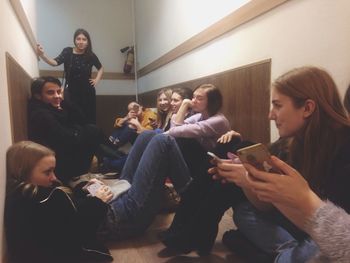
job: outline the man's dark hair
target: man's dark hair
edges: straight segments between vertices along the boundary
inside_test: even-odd
[[[49,82],[52,83],[56,84],[61,87],[61,83],[60,80],[54,77],[50,76],[45,76],[43,77],[35,78],[32,83],[31,86],[31,94],[32,96],[37,95],[41,95],[44,85]]]

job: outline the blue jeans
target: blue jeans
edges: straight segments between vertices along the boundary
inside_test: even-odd
[[[168,135],[157,134],[153,131],[146,131],[138,136],[129,154],[120,178],[127,180],[131,183],[131,188],[110,204],[110,210],[107,216],[106,230],[110,234],[105,238],[117,239],[139,234],[147,228],[152,222],[159,210],[163,200],[164,184],[166,177],[170,178],[177,192],[181,194],[187,187],[191,181],[190,173],[179,149],[174,138]]]
[[[319,250],[319,249],[315,242],[309,238],[306,234],[299,229],[288,220],[277,210],[266,212],[259,211],[250,202],[244,202],[237,206],[234,212],[234,221],[239,230],[253,243],[260,249],[265,252],[272,255],[276,255],[274,262],[283,263],[299,263],[306,262],[314,256]]]

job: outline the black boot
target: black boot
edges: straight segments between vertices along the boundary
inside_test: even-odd
[[[185,253],[195,250],[197,251],[199,255],[208,255],[212,248],[216,238],[218,230],[218,225],[224,213],[231,205],[230,195],[231,197],[232,186],[224,186],[218,182],[214,182],[206,191],[205,195],[202,195],[200,201],[196,200],[196,203],[192,203],[192,207],[187,204],[194,199],[182,203],[181,210],[176,214],[172,224],[165,234],[163,234],[162,241],[167,247],[180,252]]]

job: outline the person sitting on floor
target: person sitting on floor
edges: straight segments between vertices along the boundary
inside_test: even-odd
[[[56,177],[54,171],[56,162],[54,152],[46,147],[30,141],[22,141],[13,145],[7,150],[6,161],[7,182],[4,221],[6,232],[6,237],[9,253],[9,262],[18,263],[36,262],[34,263],[91,262],[104,260],[104,262],[113,260],[108,250],[102,244],[97,241],[96,234],[97,228],[102,222],[107,212],[106,201],[109,197],[110,193],[102,189],[96,193],[96,197],[73,199],[72,192],[69,188],[63,187]]]
[[[186,191],[191,179],[188,169],[174,138],[163,134],[157,134],[153,131],[145,131],[138,136],[132,149],[129,154],[124,168],[120,177],[120,181],[127,182],[128,187],[113,187],[93,179],[84,186],[83,182],[74,188],[74,195],[70,195],[64,188],[58,187],[54,172],[56,163],[53,151],[36,143],[28,141],[18,143],[9,148],[7,157],[8,175],[11,179],[7,180],[9,191],[7,195],[5,217],[7,236],[12,252],[20,258],[34,256],[35,260],[29,262],[88,262],[75,260],[80,258],[81,249],[96,255],[92,245],[97,245],[96,250],[102,246],[95,243],[97,235],[98,240],[120,240],[141,234],[146,230],[161,209],[165,178],[169,177],[177,192],[181,195]],[[101,249],[103,253],[110,259],[108,252]],[[85,246],[85,241],[90,241],[91,246]],[[90,195],[85,192],[85,188],[89,191]]]
[[[181,88],[177,88],[173,89],[171,97],[171,108],[172,112],[170,128],[176,126],[174,122],[177,114],[181,106],[184,99],[189,99],[190,101],[193,97],[193,92],[190,88],[184,87],[179,87]],[[189,110],[186,114],[185,112],[185,119],[193,115],[194,113],[190,108]]]
[[[64,100],[60,81],[56,78],[48,76],[38,78],[33,81],[31,87],[31,98],[28,104],[28,138],[31,140],[51,148],[55,151],[57,160],[56,173],[59,179],[66,185],[72,178],[88,172],[94,154],[98,152],[100,143],[108,145],[108,139],[97,126],[93,124],[89,124],[87,119],[77,107],[69,103]],[[111,148],[111,154],[118,156],[116,151]]]
[[[114,126],[115,128],[112,133],[109,139],[120,151],[124,153],[120,158],[107,157],[103,158],[102,170],[115,172],[114,171],[120,172],[123,168],[129,151],[132,145],[137,138],[138,134],[146,130],[151,130],[153,129],[150,123],[156,120],[157,116],[151,109],[142,107],[141,105],[136,102],[132,102],[128,104],[128,114],[123,118],[116,118]]]
[[[129,124],[129,127],[135,129],[137,133],[140,133],[145,130],[152,130],[153,128],[150,123],[156,120],[157,116],[155,112],[151,109],[147,108],[145,108],[138,103],[136,102],[130,102],[128,105],[128,113],[125,117],[116,119],[114,125],[115,128],[122,128],[125,123]]]
[[[170,126],[170,121],[172,114],[171,106],[170,104],[171,100],[172,90],[168,88],[166,88],[160,90],[157,95],[157,117],[156,121],[150,123],[154,129],[160,129],[161,132],[169,130]]]
[[[242,236],[260,251],[264,253],[275,262],[308,262],[317,258],[320,253],[326,255],[326,260],[321,262],[345,262],[349,259],[342,256],[348,254],[348,246],[339,245],[339,249],[346,249],[335,253],[338,243],[332,243],[335,249],[330,249],[324,246],[326,239],[321,242],[317,230],[306,222],[306,218],[312,220],[312,210],[304,215],[305,207],[298,205],[311,200],[305,199],[311,196],[317,205],[312,209],[316,212],[320,204],[319,199],[328,200],[350,213],[350,204],[348,196],[350,165],[350,122],[342,103],[335,83],[331,76],[325,70],[315,67],[300,67],[292,70],[282,75],[273,83],[272,96],[272,107],[268,117],[275,122],[281,139],[279,139],[280,149],[278,153],[289,165],[272,156],[272,163],[276,168],[280,168],[280,172],[261,172],[247,164],[232,163],[226,162],[220,163],[211,172],[221,179],[235,183],[243,189],[250,202],[241,203],[236,208],[234,214],[234,222],[239,229],[226,236],[227,243],[236,244],[237,237]],[[319,198],[315,194],[309,196],[294,194],[293,189],[299,189],[309,187]],[[233,246],[233,250],[242,251],[239,246]],[[333,226],[333,220],[331,226],[336,231],[339,226]],[[323,149],[319,150],[321,141]],[[317,220],[321,225],[323,219]],[[295,184],[296,177],[299,183]],[[295,198],[300,200],[294,203]]]
[[[216,146],[218,138],[225,133],[230,130],[230,124],[226,117],[220,112],[222,105],[222,95],[219,89],[215,86],[211,84],[202,84],[195,88],[192,99],[184,99],[177,113],[172,127],[165,133],[175,137],[193,177],[206,172],[209,167],[202,167],[203,160],[209,160],[207,153],[207,151],[213,151]],[[191,110],[197,113],[185,119],[185,117],[188,113]]]

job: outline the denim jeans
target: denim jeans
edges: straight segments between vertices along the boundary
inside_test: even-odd
[[[152,222],[159,210],[162,203],[165,179],[169,176],[177,192],[181,194],[187,187],[191,181],[190,173],[174,138],[168,135],[157,134],[153,131],[146,131],[138,136],[129,154],[120,178],[125,179],[131,184],[131,188],[114,201],[110,203],[110,210],[107,216],[106,229],[109,234],[107,238],[117,239],[139,234],[147,228]]]
[[[306,262],[316,255],[319,249],[315,242],[309,238],[306,234],[299,229],[288,220],[277,210],[266,212],[259,211],[250,202],[244,202],[236,207],[234,214],[234,221],[239,230],[253,243],[260,249],[265,252],[272,255],[276,255],[274,262],[283,263],[299,263]]]

